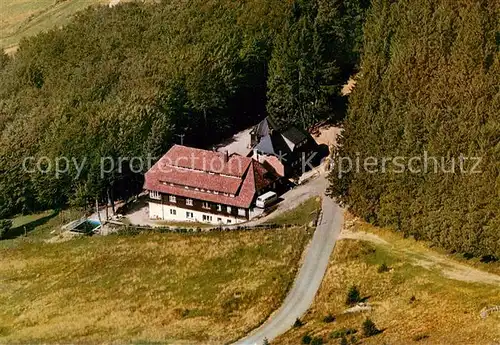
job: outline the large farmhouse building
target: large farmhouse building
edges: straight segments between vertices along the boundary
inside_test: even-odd
[[[175,221],[193,221],[217,224],[233,224],[242,222],[251,218],[253,206],[257,196],[276,188],[280,177],[273,171],[267,170],[262,164],[251,158],[238,155],[202,150],[179,145],[175,145],[146,173],[144,189],[149,191],[149,218]]]

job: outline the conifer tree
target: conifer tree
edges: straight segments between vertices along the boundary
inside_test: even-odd
[[[267,110],[278,122],[296,125],[306,129],[321,119],[326,117],[329,111],[332,99],[338,91],[338,87],[340,82],[337,76],[338,71],[332,58],[326,55],[324,39],[318,30],[317,20],[318,10],[316,1],[296,0],[294,4],[290,17],[282,33],[277,37],[270,64],[268,84],[268,97]]]
[[[341,173],[337,164],[331,174],[329,194],[348,207],[353,213],[374,224],[393,228],[417,239],[427,240],[447,249],[479,256],[486,255],[500,256],[500,215],[496,210],[500,209],[500,199],[497,184],[499,173],[500,104],[498,100],[500,80],[500,55],[498,49],[498,23],[499,3],[476,0],[453,2],[442,0],[418,3],[408,0],[373,0],[364,29],[364,42],[360,76],[349,100],[349,109],[340,143],[339,156],[363,161],[366,157],[375,157],[379,160],[388,159],[385,170],[373,173],[364,170]],[[393,157],[403,157],[403,171],[391,161]],[[414,172],[410,171],[409,160],[416,156],[412,163]]]

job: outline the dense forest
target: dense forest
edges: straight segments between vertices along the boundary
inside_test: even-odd
[[[0,53],[0,219],[14,214],[68,205],[83,206],[90,204],[97,197],[103,201],[109,197],[116,199],[133,195],[142,187],[141,167],[122,164],[120,169],[101,177],[101,158],[143,157],[143,163],[162,154],[175,142],[206,148],[238,130],[256,122],[269,112],[281,120],[307,127],[333,114],[328,109],[335,103],[343,76],[356,69],[361,50],[363,20],[368,0],[297,0],[293,1],[271,0],[234,1],[228,0],[181,1],[167,0],[159,3],[126,3],[110,8],[106,6],[91,8],[79,14],[70,24],[22,41],[18,52],[12,58]],[[57,156],[69,159],[68,171],[57,176],[53,171]],[[27,172],[23,165],[27,157],[34,157],[29,168],[40,162],[36,173]],[[300,106],[300,112],[287,113]],[[280,94],[286,89],[288,100]],[[67,161],[59,161],[64,170]],[[304,104],[316,106],[305,109]]]
[[[19,213],[69,205],[85,206],[97,199],[129,197],[141,189],[143,174],[127,164],[101,177],[101,157],[143,157],[143,162],[160,157],[174,142],[207,148],[237,131],[257,122],[268,113],[278,121],[307,128],[324,119],[334,119],[343,108],[338,91],[348,75],[357,71],[357,85],[349,100],[349,107],[337,156],[360,160],[369,157],[389,160],[387,171],[375,173],[363,169],[344,172],[335,164],[329,193],[365,220],[394,229],[454,251],[500,257],[500,3],[486,0],[372,0],[260,0],[238,1],[223,0],[165,1],[158,3],[128,3],[113,7],[89,8],[64,27],[24,40],[13,58],[0,53],[0,219]],[[58,176],[53,173],[28,173],[23,166],[24,159],[31,156],[45,168],[60,156],[71,159],[67,172]],[[394,156],[407,161],[412,158],[429,169],[415,173],[395,167]],[[456,170],[465,159],[465,172]],[[480,157],[480,165],[475,166],[473,157]],[[434,157],[436,161],[426,162],[424,157]]]
[[[475,0],[428,0],[416,2],[409,0],[374,0],[364,28],[364,51],[358,83],[351,97],[338,157],[351,157],[422,157],[425,153],[444,162],[445,169],[434,169],[435,162],[431,159],[426,173],[398,173],[399,169],[387,169],[387,173],[370,173],[363,169],[342,174],[338,165],[332,173],[330,193],[348,206],[354,213],[375,224],[391,227],[415,238],[428,240],[451,251],[458,251],[475,255],[500,257],[500,9],[499,1]],[[471,158],[481,157],[480,164],[472,171],[477,162],[471,159],[463,161],[464,170],[452,172],[454,157],[456,167],[460,156]],[[425,161],[420,161],[420,168],[424,167]]]

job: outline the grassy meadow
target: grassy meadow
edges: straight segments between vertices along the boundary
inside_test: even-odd
[[[313,197],[300,204],[296,209],[289,210],[277,215],[267,222],[269,223],[283,225],[308,224],[312,221],[316,220],[318,214],[321,208],[321,199],[317,197]]]
[[[379,229],[358,221],[354,227],[354,231],[365,231],[369,234],[377,235],[378,241],[367,241],[359,239],[346,238],[339,240],[331,257],[328,270],[319,292],[309,312],[303,319],[304,325],[293,329],[274,341],[273,344],[302,344],[304,336],[308,335],[312,338],[321,338],[324,344],[340,344],[341,339],[335,337],[335,333],[347,329],[354,329],[358,331],[352,336],[347,336],[348,344],[467,344],[486,345],[500,342],[500,313],[492,313],[485,319],[481,319],[480,312],[483,307],[500,305],[500,284],[489,284],[451,279],[442,273],[448,270],[455,274],[454,264],[462,264],[451,255],[441,254],[427,247],[425,243],[402,237],[389,231]],[[345,303],[348,289],[353,285],[358,287],[362,298],[372,306],[373,310],[359,313],[343,314],[348,307]],[[370,337],[364,337],[361,325],[368,316],[383,333]],[[428,266],[424,260],[435,255],[440,259],[433,264]],[[388,267],[388,271],[379,273],[379,269],[384,262]],[[467,279],[468,272],[457,274]],[[335,321],[326,318],[329,314],[335,317]],[[491,265],[493,272],[498,264]],[[475,276],[473,271],[470,276]]]
[[[23,37],[31,36],[43,31],[51,29],[66,24],[75,13],[92,5],[109,3],[109,0],[2,0],[0,4],[1,15],[0,18],[0,47],[7,49],[17,45]]]
[[[37,243],[45,241],[55,236],[54,235],[53,231],[59,229],[64,225],[74,220],[84,216],[84,212],[73,209],[59,211],[49,210],[34,214],[24,215],[20,215],[12,219],[12,228],[5,234],[5,238],[0,241],[0,249],[5,248],[10,248],[15,247],[21,244]]]
[[[58,234],[54,230],[77,215],[74,210],[19,217],[14,220],[14,233],[0,242],[0,343],[157,343],[194,344],[223,344],[242,336],[260,324],[280,305],[292,283],[304,249],[312,234],[312,230],[302,226],[272,230],[217,232],[186,234],[147,232],[136,235],[117,234],[105,236],[79,237],[61,242],[46,242]],[[300,223],[306,224],[309,220],[300,207],[294,212],[305,217]],[[15,231],[25,226],[29,229],[26,236]],[[309,207],[320,203],[308,201]]]
[[[293,280],[301,254],[310,234],[299,228],[271,231],[210,233],[201,235],[145,234],[134,236],[85,237],[61,243],[27,243],[8,249],[0,249],[0,275],[2,279],[0,294],[0,343],[55,343],[84,342],[88,343],[117,342],[124,343],[149,342],[221,344],[244,334],[259,324],[280,304]]]

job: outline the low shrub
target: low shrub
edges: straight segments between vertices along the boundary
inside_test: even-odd
[[[330,314],[326,315],[323,319],[323,322],[328,323],[334,322],[335,320],[335,316],[333,316],[333,315],[329,313]]]
[[[306,344],[304,345],[310,344],[312,340],[311,336],[310,336],[306,334],[306,336],[305,334],[302,338],[302,344]]]
[[[425,339],[429,338],[429,335],[427,334],[418,334],[413,337],[413,340],[417,342]]]
[[[296,328],[303,326],[304,323],[298,318],[297,317],[294,323],[293,327]]]
[[[336,339],[348,336],[348,335],[352,335],[356,333],[357,333],[357,331],[356,329],[348,328],[344,328],[344,329],[333,331],[330,335],[331,338]]]
[[[480,262],[484,263],[497,262],[499,259],[496,257],[492,255],[485,255],[481,257]]]
[[[381,332],[380,331],[376,326],[374,322],[369,318],[368,318],[362,323],[363,335],[366,337],[368,337],[379,334]]]
[[[360,302],[361,298],[359,290],[358,287],[353,285],[353,286],[350,287],[347,293],[346,300],[346,305],[350,306]]]
[[[314,337],[311,342],[311,345],[323,345],[323,338],[319,337]]]
[[[390,269],[387,265],[386,263],[382,263],[378,268],[378,273],[381,273],[388,272]]]
[[[140,234],[141,232],[142,231],[137,228],[132,226],[126,226],[122,228],[121,228],[116,234],[120,236],[135,236]]]

